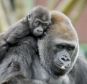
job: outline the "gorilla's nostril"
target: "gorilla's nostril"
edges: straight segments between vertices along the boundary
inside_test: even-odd
[[[66,55],[62,55],[64,56],[61,58],[61,60],[66,61],[70,61],[70,60]]]
[[[66,60],[64,58],[60,58],[64,61]]]
[[[60,58],[64,61],[70,61],[70,59],[66,58]]]

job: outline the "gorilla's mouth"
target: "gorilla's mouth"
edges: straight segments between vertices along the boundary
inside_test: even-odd
[[[64,75],[66,73],[66,69],[61,69],[60,67],[52,66],[51,69],[51,73],[52,71],[53,75],[58,76]]]

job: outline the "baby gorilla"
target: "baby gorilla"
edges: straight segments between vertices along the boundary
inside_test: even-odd
[[[5,37],[4,37],[7,42],[9,43],[13,43],[17,41],[17,39],[22,38],[27,35],[32,35],[38,37],[38,36],[42,36],[45,31],[46,31],[50,24],[51,20],[51,16],[48,10],[40,6],[37,7],[32,10],[31,11],[28,15],[24,17],[25,18],[21,20],[14,25],[11,26],[11,30],[10,28],[9,30],[5,35]]]
[[[32,36],[36,39],[40,37],[44,36],[45,33],[47,29],[48,29],[51,22],[51,16],[49,12],[46,8],[39,6],[37,7],[35,7],[35,8],[30,11],[32,12],[29,12],[29,14],[15,24],[11,26],[7,32],[3,33],[0,37],[1,41],[0,39],[0,51],[1,55],[0,53],[0,59],[2,59],[2,58],[5,53],[5,51],[6,53],[9,47],[9,45],[11,45],[17,42],[18,42],[18,40],[25,37],[26,36]]]

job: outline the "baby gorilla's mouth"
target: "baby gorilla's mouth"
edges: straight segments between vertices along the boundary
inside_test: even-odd
[[[44,32],[42,28],[40,27],[38,27],[34,29],[33,33],[35,36],[39,36],[43,35]]]

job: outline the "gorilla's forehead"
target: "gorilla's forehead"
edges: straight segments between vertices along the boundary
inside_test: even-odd
[[[64,42],[69,44],[73,44],[74,45],[78,43],[78,37],[76,32],[70,20],[69,19],[69,18],[62,14],[57,12],[58,13],[53,13],[52,16],[52,24],[48,30],[46,35],[43,39],[43,43],[47,44],[45,43],[49,44],[47,45],[54,43],[54,44],[57,43],[61,42],[59,43]]]
[[[59,24],[52,25],[48,32],[47,33],[46,39],[47,37],[51,42],[51,40],[55,40],[56,39],[58,43],[58,40],[62,39],[60,40],[64,41],[67,41],[73,43],[71,42],[76,42],[74,43],[78,42],[78,37],[76,31],[72,28],[70,29],[66,27],[68,26],[62,23],[57,23]]]
[[[54,38],[59,39],[59,38],[64,39],[70,41],[77,41],[78,39],[76,32],[72,29],[71,30],[67,28],[66,24],[65,26],[63,25],[56,24],[55,26],[54,24],[48,32],[48,34],[49,38],[53,38],[54,40]]]
[[[78,37],[74,27],[73,26],[69,18],[62,13],[53,11],[51,14],[52,16],[52,21],[53,23],[50,29],[49,33],[54,39],[54,37],[68,40],[78,40]]]
[[[67,40],[62,39],[58,38],[54,38],[52,42],[55,44],[65,43],[68,44],[75,46],[77,45],[77,41]]]

